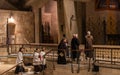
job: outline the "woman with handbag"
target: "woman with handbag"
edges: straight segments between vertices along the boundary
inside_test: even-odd
[[[58,46],[58,53],[57,51],[58,55],[57,62],[59,64],[66,64],[67,62],[66,63],[65,51],[67,48],[66,43],[67,39],[62,39],[64,40],[61,40],[60,44]]]

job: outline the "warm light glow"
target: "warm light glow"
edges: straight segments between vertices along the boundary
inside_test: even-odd
[[[86,2],[91,1],[89,0],[72,0],[75,1]]]
[[[31,68],[28,68],[28,72],[32,71],[31,70]]]
[[[10,17],[8,20],[9,23],[14,23],[14,21],[15,21],[13,17]]]

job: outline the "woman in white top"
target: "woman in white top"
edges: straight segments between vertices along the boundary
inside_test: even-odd
[[[25,70],[23,66],[23,52],[24,48],[22,47],[20,47],[17,55],[16,64],[19,64],[16,66],[15,73],[16,74],[18,74],[20,72],[25,72]]]
[[[36,49],[33,55],[33,59],[34,71],[35,74],[40,71],[40,65],[39,67],[40,63],[40,60],[39,55],[40,57],[39,50],[40,49]]]

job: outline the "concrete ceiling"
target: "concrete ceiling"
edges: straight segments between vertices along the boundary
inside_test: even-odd
[[[75,1],[84,2],[88,2],[92,0],[72,0]]]
[[[31,7],[29,6],[24,5],[30,0],[0,0],[0,9],[10,10],[15,10],[15,9],[23,11],[30,11],[31,9]],[[11,8],[12,6],[12,9]],[[9,9],[9,8],[10,8],[11,9]]]
[[[11,9],[16,10],[17,10],[17,8],[13,6],[13,5],[8,2],[4,0],[0,0],[0,9],[13,10]]]
[[[26,6],[30,6],[38,8],[37,7],[41,8],[39,7],[41,7],[46,3],[49,1],[52,1],[50,0],[29,0],[26,4]]]

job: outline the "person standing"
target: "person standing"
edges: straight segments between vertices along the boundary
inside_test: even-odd
[[[73,37],[71,41],[71,56],[73,61],[75,61],[75,59],[76,57],[78,61],[80,55],[79,48],[80,42],[78,38],[78,34],[73,34]]]
[[[15,70],[15,74],[20,74],[18,73],[22,72],[20,73],[25,72],[25,70],[23,66],[23,52],[24,48],[22,47],[20,47],[17,55],[16,63],[17,65]]]
[[[40,53],[39,55],[40,50],[37,48],[34,53],[33,56],[33,62],[34,70],[34,74],[37,74],[40,70],[40,65],[39,67],[40,63],[40,57],[39,59]]]
[[[65,51],[67,48],[66,43],[66,39],[62,39],[58,46],[58,56],[57,63],[60,64],[66,64]]]
[[[41,64],[40,65],[42,69],[40,70],[45,70],[47,68],[45,56],[46,52],[45,53],[45,49],[44,46],[40,52],[40,58]]]
[[[88,58],[92,58],[93,56],[93,36],[92,36],[90,31],[87,31],[87,35],[85,37],[85,50],[86,60]]]
[[[65,34],[63,34],[63,39],[62,37],[61,43],[63,40],[66,46],[65,53],[66,53],[66,57],[69,57],[69,48],[68,39],[67,39]]]

